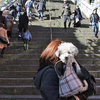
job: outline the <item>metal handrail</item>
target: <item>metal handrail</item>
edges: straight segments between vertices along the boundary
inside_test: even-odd
[[[10,4],[9,3],[5,9],[2,10],[4,11],[7,7],[9,9],[16,1],[17,3],[17,0],[13,0]]]
[[[51,15],[53,14],[50,13],[50,9],[49,7],[49,11],[50,23],[50,38],[52,42],[52,32],[51,21]],[[48,0],[49,4],[51,2]]]
[[[52,13],[50,13],[50,9],[49,7],[49,11],[50,23],[50,37],[52,42],[53,36],[53,35],[51,23],[51,19]],[[61,26],[61,22],[60,21],[56,19],[56,20],[59,24],[59,26]],[[52,7],[55,9],[54,3],[53,5],[52,3]],[[55,11],[55,15],[56,17],[56,13]],[[50,2],[49,0],[48,2]]]

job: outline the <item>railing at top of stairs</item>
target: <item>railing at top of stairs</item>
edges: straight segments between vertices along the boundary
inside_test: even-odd
[[[7,7],[9,9],[16,1],[17,3],[17,0],[14,0],[6,6],[2,11],[4,11]]]

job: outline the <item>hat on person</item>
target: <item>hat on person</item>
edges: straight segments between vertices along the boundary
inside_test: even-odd
[[[68,0],[63,0],[66,1]]]

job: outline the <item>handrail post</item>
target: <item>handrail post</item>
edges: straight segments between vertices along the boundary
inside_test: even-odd
[[[50,12],[50,6],[49,8],[49,12],[50,24],[50,38],[52,42],[52,31],[51,20],[51,16],[52,14]],[[51,2],[48,0],[49,4]]]

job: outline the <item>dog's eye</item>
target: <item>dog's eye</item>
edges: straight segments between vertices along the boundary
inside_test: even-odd
[[[70,52],[67,53],[70,54]]]

